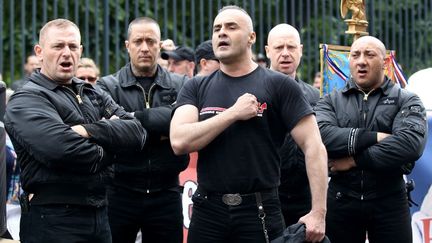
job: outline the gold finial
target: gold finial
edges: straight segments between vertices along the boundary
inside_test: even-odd
[[[365,0],[341,0],[340,10],[342,18],[345,18],[349,10],[352,12],[352,18],[344,21],[348,24],[348,29],[345,33],[354,35],[354,40],[358,39],[359,37],[364,35],[368,35],[367,29],[368,23],[366,19],[365,6]]]

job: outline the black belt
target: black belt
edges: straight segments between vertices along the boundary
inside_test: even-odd
[[[274,188],[262,190],[257,192],[249,193],[228,193],[224,194],[224,193],[213,192],[207,191],[201,187],[198,187],[197,192],[198,193],[210,200],[219,200],[223,202],[225,204],[229,206],[236,206],[242,204],[256,204],[257,193],[261,195],[262,198],[265,198],[269,196],[276,196],[277,198],[278,193],[277,188]]]

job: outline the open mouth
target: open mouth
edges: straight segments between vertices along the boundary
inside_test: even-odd
[[[73,63],[72,65],[72,62],[70,62],[64,61],[66,62],[62,62],[61,61],[60,66],[62,66],[62,67],[67,69],[72,67]]]
[[[358,74],[361,76],[365,76],[367,74],[367,70],[358,70]]]
[[[281,61],[283,62],[279,62],[284,65],[288,65],[292,63],[291,61]]]
[[[218,43],[218,47],[224,47],[229,46],[229,43],[225,41],[221,41]]]

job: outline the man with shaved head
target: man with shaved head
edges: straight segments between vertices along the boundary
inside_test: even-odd
[[[288,133],[284,143],[280,150],[281,162],[281,184],[279,187],[279,195],[282,211],[286,225],[296,224],[301,217],[309,212],[311,208],[311,198],[309,184],[306,171],[304,155],[294,141],[289,133]],[[302,50],[303,46],[300,40],[300,36],[298,32],[293,26],[286,24],[279,24],[270,30],[268,37],[267,46],[265,46],[267,56],[270,60],[270,69],[283,73],[294,79],[299,86],[312,108],[316,104],[320,97],[318,90],[297,77],[296,73],[302,56]]]
[[[195,77],[186,83],[179,95],[170,130],[171,144],[176,154],[184,154],[198,150],[197,172],[198,176],[198,187],[192,199],[194,203],[188,238],[189,243],[215,242],[258,243],[268,242],[281,235],[284,228],[277,188],[279,184],[280,172],[280,163],[278,151],[284,140],[285,134],[290,133],[307,157],[306,162],[312,193],[312,209],[300,220],[306,224],[306,241],[319,242],[324,236],[326,207],[325,202],[327,183],[326,152],[322,143],[312,109],[305,99],[296,83],[286,75],[264,68],[253,62],[251,48],[256,39],[251,18],[244,10],[236,6],[227,6],[220,10],[213,23],[212,44],[215,56],[220,62],[220,69],[207,76]]]
[[[301,43],[300,36],[297,30],[293,26],[286,24],[279,24],[271,29],[268,35],[267,45],[265,48],[267,55],[271,62],[270,67],[273,70],[284,73],[294,79],[296,76],[296,71],[301,61],[303,45]]]
[[[367,234],[370,243],[385,242],[412,242],[409,205],[403,175],[411,172],[417,159],[421,156],[426,142],[427,125],[425,109],[419,97],[395,84],[384,74],[386,51],[384,44],[375,37],[366,36],[358,39],[352,44],[349,57],[349,63],[351,76],[343,90],[334,91],[320,100],[315,108],[322,137],[328,151],[329,161],[328,165],[331,172],[328,196],[327,228],[326,232],[332,243],[364,242]]]

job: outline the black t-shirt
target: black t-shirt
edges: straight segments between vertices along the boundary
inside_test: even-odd
[[[303,117],[314,112],[304,97],[298,85],[291,79],[286,76],[264,68],[259,67],[251,73],[241,77],[230,77],[219,70],[207,77],[196,77],[187,82],[179,94],[177,101],[177,107],[188,104],[198,107],[200,121],[210,118],[230,107],[236,102],[239,97],[245,93],[250,93],[256,96],[261,106],[258,116],[246,121],[237,121],[226,129],[209,144],[199,152],[197,168],[198,178],[198,184],[207,190],[224,193],[247,193],[277,187],[279,183],[280,173],[280,162],[278,150],[283,142],[285,136],[297,123]]]
[[[152,84],[154,83],[155,78],[154,76],[152,77],[136,77],[136,79],[140,84],[143,88],[146,94],[150,93],[149,92],[149,90]]]

